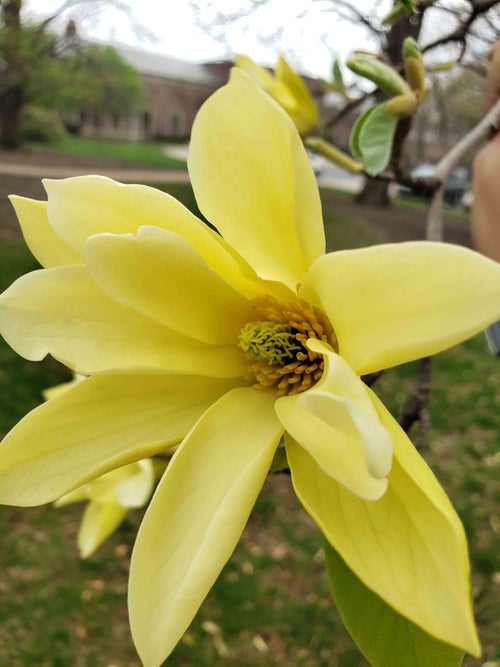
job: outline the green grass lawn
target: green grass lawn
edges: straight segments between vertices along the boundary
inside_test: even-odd
[[[155,167],[167,169],[186,169],[185,161],[166,156],[163,152],[161,143],[138,143],[118,140],[86,138],[82,137],[69,136],[49,146],[32,145],[31,149],[39,153],[44,152],[55,152],[92,157],[102,157],[134,163],[138,165]]]
[[[167,665],[211,667],[273,665],[315,667],[363,667],[367,665],[350,640],[332,604],[325,575],[319,531],[295,500],[287,474],[269,477],[238,548]],[[87,561],[78,560],[76,537],[81,510],[77,505],[58,509],[48,506],[34,509],[0,508],[0,667],[140,667],[130,638],[126,607],[126,590],[130,553],[143,512],[134,510],[118,531]],[[484,652],[483,659],[466,658],[464,665],[498,667],[498,595],[493,584],[498,583],[499,559],[495,539],[500,527],[495,511],[498,507],[498,388],[500,384],[500,362],[489,355],[481,335],[436,357],[432,399],[432,430],[421,452],[445,487],[464,523],[469,539],[473,571],[473,595]],[[0,436],[41,400],[41,390],[68,378],[68,371],[51,359],[38,363],[23,361],[0,340]],[[364,229],[358,228],[354,214],[326,211],[328,239],[338,248],[363,244],[376,239]],[[414,375],[414,363],[386,372],[374,388],[396,415]],[[0,246],[0,291],[17,276],[37,266],[21,242]],[[175,186],[175,194],[193,208],[192,192],[188,186]]]

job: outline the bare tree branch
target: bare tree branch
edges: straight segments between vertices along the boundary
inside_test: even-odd
[[[354,110],[359,106],[373,94],[371,93],[366,93],[358,98],[350,101],[334,116],[325,122],[323,126],[326,129],[331,129],[350,113],[350,112]]]
[[[42,21],[39,25],[39,30],[42,31],[51,23],[58,18],[66,11],[71,8],[85,3],[98,4],[103,4],[103,0],[65,0],[55,12]],[[120,11],[128,13],[131,11],[129,5],[125,2],[121,2],[121,0],[106,0],[104,4],[112,6]]]
[[[376,27],[373,23],[367,16],[346,0],[334,0],[334,5],[342,7],[352,14],[351,16],[340,13],[336,7],[333,8],[334,11],[345,19],[352,22],[361,24],[378,37],[383,34],[384,31]]]
[[[352,4],[346,0],[332,0],[332,4],[336,5],[330,9],[335,12],[344,19],[353,23],[359,23],[364,26],[377,37],[380,37],[384,32],[373,23],[366,14],[364,14]],[[339,12],[338,7],[339,6],[351,13],[350,15]]]
[[[447,35],[440,37],[420,49],[424,53],[445,44],[452,42],[462,42],[466,41],[472,25],[478,17],[487,12],[496,5],[498,4],[498,0],[484,0],[481,2],[471,2],[471,9],[469,14],[465,20],[461,21],[459,26]]]
[[[428,407],[430,396],[432,372],[432,360],[429,356],[421,359],[417,363],[417,373],[416,378],[408,396],[402,408],[399,423],[407,434],[414,423],[419,422],[419,432],[417,438],[412,439],[416,447],[422,444],[430,427],[430,415]]]

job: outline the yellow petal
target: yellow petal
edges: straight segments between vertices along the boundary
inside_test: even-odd
[[[84,375],[77,374],[73,374],[73,379],[67,382],[62,383],[58,385],[50,387],[45,389],[42,393],[44,400],[50,400],[60,395],[79,382],[84,379],[86,379]]]
[[[468,560],[466,542],[462,526],[443,490],[402,430],[376,397],[371,394],[382,422],[391,435],[395,449],[395,458],[389,477],[389,488],[379,500],[372,502],[363,501],[326,475],[307,452],[301,447],[290,448],[288,453],[294,487],[300,499],[332,545],[362,582],[403,615],[434,637],[478,655],[479,647],[471,609]]]
[[[252,389],[240,389],[229,393],[205,413],[177,451],[160,483],[148,509],[138,534],[132,557],[129,590],[129,612],[134,642],[145,667],[158,667],[179,641],[236,545],[267,473],[283,430],[274,413],[272,395]]]
[[[87,482],[111,470],[159,452],[180,441],[205,410],[222,395],[235,386],[234,381],[183,375],[141,374],[95,375],[75,385],[72,389],[33,410],[7,435],[0,446],[0,503],[24,506],[37,505],[52,501]]]
[[[289,92],[294,101],[293,106],[288,106],[285,99],[283,105],[285,110],[289,113],[297,128],[300,134],[304,135],[310,132],[318,122],[318,109],[304,81],[289,65],[283,56],[280,56],[276,70],[276,74],[277,80],[283,84]]]
[[[84,500],[90,500],[101,504],[110,503],[117,503],[125,508],[142,507],[149,499],[154,488],[155,476],[153,460],[148,458],[118,468],[100,476],[64,495],[53,504],[57,507]]]
[[[9,198],[14,208],[20,224],[24,238],[31,252],[41,265],[47,268],[68,264],[83,263],[83,256],[75,250],[58,236],[50,224],[47,217],[47,202],[39,201],[17,196],[10,196]]]
[[[81,557],[86,558],[90,556],[105,540],[108,536],[112,534],[120,524],[128,513],[128,509],[123,507],[115,502],[101,503],[92,501],[87,504],[83,514],[78,534],[77,542]]]
[[[88,485],[84,485],[77,488],[70,492],[65,494],[53,502],[55,507],[61,507],[69,504],[81,502],[85,501],[89,499],[88,490]]]
[[[262,278],[281,281],[294,290],[313,260],[324,252],[324,238],[318,189],[307,155],[296,130],[289,118],[242,70],[234,69],[228,84],[217,91],[202,107],[194,123],[188,161],[189,171],[198,204],[205,215],[218,229],[226,240],[245,258]]]
[[[376,479],[369,473],[363,453],[362,429],[369,435],[369,429],[373,425],[355,405],[350,405],[348,399],[341,399],[318,392],[308,400],[293,396],[286,400],[280,398],[280,408],[277,412],[279,418],[293,439],[286,439],[286,452],[291,465],[295,459],[292,450],[298,447],[302,448],[310,454],[324,473],[344,486],[361,498],[372,500],[380,498],[386,490],[388,482],[384,479]],[[371,437],[380,438],[383,431],[378,424],[378,432]]]
[[[235,251],[228,247],[223,239],[173,197],[156,189],[141,185],[125,185],[101,176],[83,176],[57,180],[43,180],[48,196],[48,217],[57,234],[79,253],[83,254],[86,240],[92,235],[104,233],[124,234],[137,232],[140,227],[146,225],[156,226],[183,236],[200,254],[211,268],[215,270],[243,294],[253,297],[261,295],[266,287],[268,293],[274,293],[272,286],[263,286],[250,268]]]
[[[381,427],[378,415],[366,386],[357,376],[347,363],[326,344],[316,339],[309,339],[306,346],[311,350],[324,356],[324,371],[320,380],[311,391],[322,391],[346,399],[349,404],[355,404],[365,416],[359,423],[359,427],[363,442],[364,454],[368,469],[373,476],[379,479],[386,477],[391,468],[393,448],[391,440],[387,432]],[[369,432],[373,429],[373,437],[369,438]]]
[[[87,483],[84,487],[89,499],[100,503],[117,502],[124,507],[130,508],[135,507],[142,507],[149,499],[152,493],[154,485],[154,473],[152,459],[142,459],[142,460],[126,465],[111,471]]]
[[[321,308],[329,317],[338,339],[340,354],[358,374],[364,374],[439,352],[475,334],[500,317],[500,265],[473,251],[449,244],[425,242],[410,242],[376,246],[360,250],[336,252],[319,259],[309,270],[300,293],[303,298]]]
[[[177,234],[153,227],[141,227],[137,236],[103,234],[92,237],[87,241],[85,255],[90,273],[104,293],[116,301],[178,332],[207,343],[218,344],[237,344],[239,331],[252,317],[250,304],[205,263],[203,259],[187,241]]]
[[[19,279],[0,297],[0,331],[8,343],[21,355],[31,360],[39,360],[50,354],[78,372],[85,374],[116,369],[153,369],[231,377],[244,374],[241,352],[234,345],[214,346],[189,338],[167,328],[115,302],[102,293],[91,278],[85,266],[74,265],[33,272]]]
[[[149,499],[153,491],[155,480],[153,461],[147,458],[127,466],[129,475],[124,480],[115,487],[115,496],[119,504],[125,507],[143,507]]]
[[[249,74],[264,90],[268,91],[273,87],[274,81],[273,77],[267,69],[259,65],[246,55],[238,54],[235,57],[235,65]]]
[[[392,445],[390,436],[383,426],[362,382],[341,358],[319,341],[310,341],[312,350],[325,355],[325,370],[321,381],[313,388],[301,394],[278,399],[275,406],[278,417],[292,438],[286,440],[287,450],[301,446],[312,456],[325,473],[362,498],[369,500],[378,499],[387,489],[386,477],[390,469],[392,456]]]

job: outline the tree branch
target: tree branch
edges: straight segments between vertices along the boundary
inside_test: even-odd
[[[340,111],[334,116],[324,123],[323,127],[326,129],[332,128],[353,110],[359,106],[369,97],[374,93],[369,92],[364,94],[360,97],[350,101],[344,105]]]
[[[429,356],[421,359],[417,363],[417,375],[409,394],[402,408],[399,422],[404,431],[408,433],[413,424],[418,421],[420,425],[418,437],[414,439],[414,444],[418,448],[424,441],[430,425],[430,415],[428,407],[430,396],[432,369],[432,360]]]
[[[454,30],[448,34],[433,41],[421,48],[422,53],[432,50],[439,46],[452,42],[465,42],[469,33],[471,26],[478,17],[488,11],[498,3],[498,0],[484,0],[483,2],[471,3],[472,7],[469,16]]]
[[[500,121],[500,99],[475,127],[456,144],[442,159],[436,167],[435,175],[438,185],[431,199],[427,220],[426,238],[435,241],[442,241],[443,233],[442,212],[444,184],[454,168],[466,153],[475,148],[487,138],[493,128],[498,128]]]
[[[378,37],[384,33],[384,31],[377,28],[370,20],[367,16],[346,0],[334,0],[334,4],[342,7],[354,15],[352,18],[344,15],[342,15],[342,18],[356,23],[360,23],[366,27],[370,31]],[[333,11],[337,11],[335,7]]]

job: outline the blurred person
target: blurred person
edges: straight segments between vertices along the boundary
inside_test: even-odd
[[[500,190],[499,186],[500,168],[500,133],[497,126],[494,136],[490,140],[476,155],[473,166],[473,179],[474,201],[472,212],[472,225],[471,229],[474,246],[482,253],[500,263]],[[500,97],[500,40],[494,44],[489,53],[490,67],[486,84],[484,108],[484,113],[488,112]]]
[[[491,129],[494,133],[490,140],[476,155],[473,166],[473,181],[474,201],[472,209],[472,217],[471,230],[473,242],[477,250],[500,263],[500,134],[498,126]],[[500,97],[500,39],[491,48],[488,56],[490,64],[486,85],[484,105],[484,113],[487,113]],[[492,353],[500,357],[500,320],[486,330],[486,337]]]

